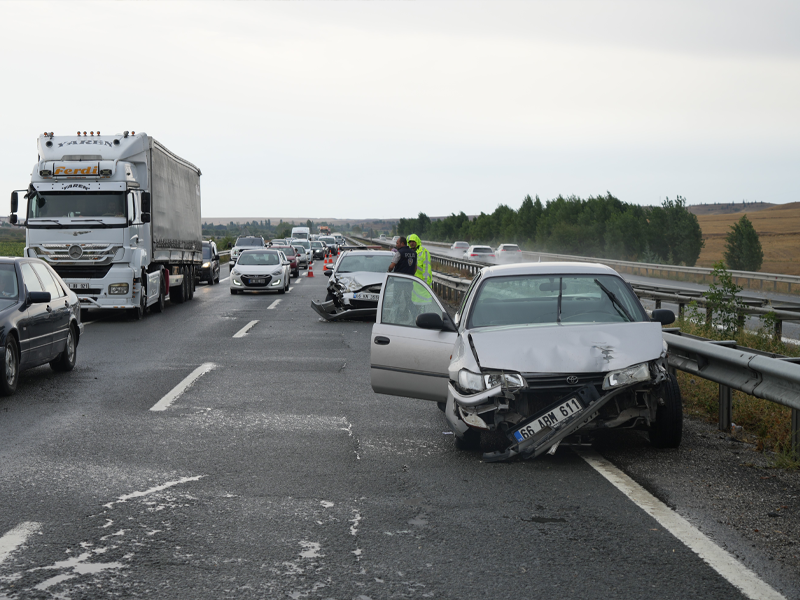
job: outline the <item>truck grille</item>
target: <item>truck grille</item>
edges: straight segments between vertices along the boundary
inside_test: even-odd
[[[79,279],[101,279],[105,277],[111,268],[111,264],[99,266],[94,265],[80,266],[68,266],[54,263],[53,267],[60,277],[64,279],[68,279],[72,278]]]
[[[37,257],[54,266],[61,264],[80,265],[101,265],[110,264],[122,246],[118,244],[101,244],[91,243],[57,244],[50,243],[32,247]]]

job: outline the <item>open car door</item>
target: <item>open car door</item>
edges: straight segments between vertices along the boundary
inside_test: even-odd
[[[448,368],[457,334],[454,325],[432,290],[421,280],[413,276],[389,273],[383,285],[371,338],[371,382],[373,390],[379,393],[444,402],[447,398]],[[445,326],[443,330],[422,328],[417,325],[417,316],[432,312],[441,318]]]

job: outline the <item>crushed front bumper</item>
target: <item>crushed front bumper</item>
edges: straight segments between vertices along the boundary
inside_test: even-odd
[[[329,321],[348,320],[366,320],[375,319],[377,312],[377,307],[373,308],[353,308],[351,309],[337,306],[333,300],[322,302],[311,300],[311,307],[323,318]]]

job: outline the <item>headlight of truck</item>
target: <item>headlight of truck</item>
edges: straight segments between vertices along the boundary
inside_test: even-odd
[[[484,375],[484,381],[487,389],[501,384],[503,388],[510,389],[519,389],[525,386],[525,382],[521,375],[510,373],[494,373],[490,374]]]
[[[461,369],[458,374],[458,383],[460,388],[468,392],[479,392],[485,389],[484,381],[481,375],[477,374],[465,369]]]
[[[126,295],[129,290],[129,283],[116,283],[108,285],[108,291],[109,295]]]
[[[642,363],[628,368],[610,372],[606,375],[602,386],[603,390],[607,390],[643,381],[647,381],[651,378],[648,363]]]

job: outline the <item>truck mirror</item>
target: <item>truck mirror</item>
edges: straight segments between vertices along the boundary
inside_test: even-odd
[[[9,222],[12,224],[16,224],[17,222],[17,215],[15,214],[11,214],[9,217]]]
[[[143,223],[150,223],[151,221],[151,214],[148,212],[142,212],[141,217],[142,224]]]
[[[11,209],[11,213],[16,213],[18,209],[18,192],[16,191],[12,191],[11,196],[11,201],[10,205]]]
[[[141,209],[142,213],[151,213],[151,196],[150,192],[142,192],[141,197]],[[144,222],[148,222],[150,221],[143,221]]]

